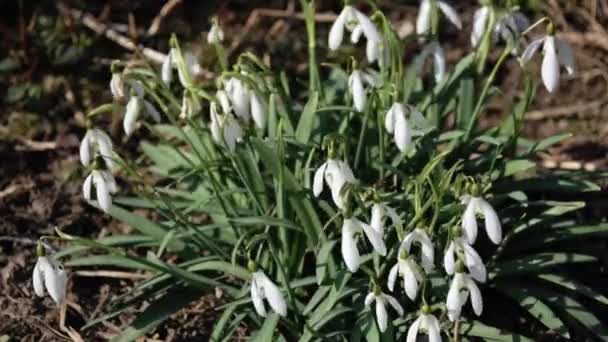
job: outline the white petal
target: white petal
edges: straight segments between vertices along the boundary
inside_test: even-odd
[[[478,281],[484,283],[486,280],[487,275],[485,266],[481,258],[474,248],[463,241],[462,245],[464,252],[464,261],[472,277]]]
[[[228,90],[228,95],[231,101],[235,114],[240,118],[246,121],[248,121],[250,117],[249,108],[249,101],[248,90],[241,80],[233,78],[231,83],[232,85],[232,91]]]
[[[382,299],[378,298],[376,301],[376,311],[377,321],[379,328],[381,332],[385,332],[387,328],[387,313],[384,301]]]
[[[476,199],[471,199],[468,204],[463,215],[462,222],[462,227],[464,231],[467,240],[469,244],[473,244],[476,240],[478,228],[477,224],[476,215],[476,207],[477,203]]]
[[[384,294],[384,297],[389,303],[397,312],[399,316],[403,316],[404,312],[403,308],[396,299],[392,296]]]
[[[383,256],[387,254],[386,247],[383,240],[383,235],[377,232],[370,226],[364,223],[359,221],[360,226],[363,230],[368,239],[376,252]]]
[[[384,218],[385,214],[384,205],[378,203],[374,203],[371,210],[371,216],[370,225],[377,233],[382,234],[384,233]]]
[[[47,267],[51,267],[46,257],[39,257],[36,263],[33,271],[32,278],[33,286],[35,294],[40,297],[43,297],[45,293],[44,282],[44,271]]]
[[[392,134],[394,132],[395,118],[398,108],[403,106],[399,102],[395,102],[390,108],[386,114],[385,117],[385,127],[387,131],[387,132]]]
[[[91,191],[93,174],[91,172],[85,179],[82,190],[83,192],[83,196],[85,199],[86,200],[90,202],[91,200]]]
[[[444,14],[458,29],[462,29],[462,23],[460,18],[458,14],[454,9],[453,7],[442,1],[437,1],[437,4],[439,8]]]
[[[434,71],[435,81],[438,83],[444,79],[446,71],[446,64],[444,50],[440,45],[436,43],[437,44],[433,52]]]
[[[142,84],[139,81],[135,80],[129,80],[127,81],[129,86],[135,93],[137,97],[142,98],[143,98],[145,94],[144,91]]]
[[[395,143],[398,149],[403,153],[411,143],[412,139],[412,132],[407,121],[403,115],[395,115],[395,132],[394,137]]]
[[[555,37],[549,36],[545,39],[544,48],[544,55],[542,63],[541,72],[542,79],[544,84],[546,88],[549,92],[553,92],[557,88],[559,84],[560,72],[559,63],[555,46]]]
[[[416,22],[416,34],[421,35],[426,34],[430,30],[431,22],[431,7],[430,0],[422,0]]]
[[[373,63],[376,59],[377,60],[380,53],[381,46],[381,42],[379,41],[368,39],[366,45],[366,56],[369,63]]]
[[[361,25],[358,25],[352,30],[351,35],[351,43],[353,44],[357,44],[360,39],[360,38],[363,33],[363,29]]]
[[[104,212],[109,212],[112,205],[111,197],[110,195],[108,186],[105,179],[103,178],[102,174],[97,171],[92,171],[92,177],[93,175],[92,181],[96,188],[97,199],[99,205]]]
[[[328,45],[330,50],[334,50],[338,49],[342,42],[344,34],[345,23],[347,19],[348,8],[351,6],[345,6],[340,14],[336,19],[332,25],[329,34],[328,41]]]
[[[366,102],[366,96],[361,77],[361,72],[355,69],[352,73],[349,79],[349,84],[351,92],[353,99],[355,109],[360,112],[364,110]]]
[[[316,170],[313,181],[313,193],[315,197],[317,197],[321,194],[323,190],[324,180],[324,176],[326,168],[327,168],[327,162],[323,164]]]
[[[99,152],[103,159],[107,167],[111,170],[115,170],[116,166],[114,159],[114,153],[112,149],[112,143],[110,137],[106,133],[99,129],[93,129],[92,133],[92,137],[95,137],[95,141],[99,150]]]
[[[358,10],[354,9],[354,12],[357,20],[362,29],[364,34],[368,41],[372,41],[377,42],[381,41],[381,37],[379,31],[369,18]]]
[[[521,58],[524,63],[528,63],[538,50],[545,38],[540,38],[531,42],[526,48],[522,54]]]
[[[402,270],[404,278],[404,285],[405,291],[408,297],[414,302],[417,296],[418,287],[418,283],[415,274],[408,264],[407,266],[403,267]]]
[[[59,305],[64,301],[66,293],[67,275],[62,265],[58,264],[52,264],[45,269],[44,276],[44,280],[45,286],[49,294],[54,301]]]
[[[473,28],[471,34],[471,44],[474,48],[480,43],[486,31],[486,28],[489,15],[489,8],[486,6],[484,6],[475,11],[474,15],[473,24]]]
[[[164,60],[161,67],[161,80],[167,85],[168,85],[172,82],[173,76],[171,56],[170,52]]]
[[[478,202],[479,208],[483,214],[484,218],[486,231],[491,241],[495,244],[499,244],[502,239],[502,231],[501,224],[496,212],[490,204],[486,201],[480,198]]]
[[[266,120],[265,107],[262,103],[260,99],[255,92],[251,91],[250,101],[251,105],[251,113],[253,120],[256,125],[258,129],[264,129],[266,125]]]
[[[462,282],[461,279],[463,275],[462,273],[456,273],[451,283],[448,293],[446,303],[446,307],[448,311],[448,316],[451,321],[455,321],[459,319],[462,307],[464,305],[463,298],[461,295]]]
[[[447,273],[450,275],[454,274],[455,270],[455,245],[453,241],[451,241],[448,248],[445,253],[444,258],[444,267]]]
[[[359,267],[360,261],[360,257],[359,252],[356,245],[356,241],[354,237],[355,228],[351,219],[345,219],[343,224],[341,244],[341,251],[343,259],[348,269],[353,273],[357,271]]]
[[[258,314],[263,317],[266,317],[266,311],[265,306],[263,302],[263,298],[259,288],[258,287],[257,282],[254,277],[252,281],[250,291],[251,289],[251,296],[254,306],[255,309]]]
[[[277,286],[264,274],[262,279],[262,285],[265,296],[269,303],[269,304],[274,311],[281,316],[286,316],[287,308],[285,300],[281,292]]]
[[[123,119],[123,127],[124,131],[127,136],[131,134],[135,129],[136,123],[139,113],[141,109],[141,103],[139,97],[131,97],[127,105],[125,115]]]
[[[80,144],[79,150],[79,154],[81,162],[83,166],[87,166],[90,164],[92,151],[91,150],[91,135],[90,131],[87,131]]]
[[[110,83],[110,89],[114,99],[120,99],[124,97],[124,84],[120,75],[121,74],[113,74]]]
[[[412,324],[409,328],[407,335],[407,337],[406,342],[417,342],[417,337],[422,317],[423,316],[419,316]]]
[[[562,40],[556,37],[555,42],[557,49],[558,57],[559,61],[566,69],[569,75],[573,75],[575,68],[575,60],[574,53],[572,49],[569,44]]]
[[[478,287],[472,279],[468,278],[467,277],[466,286],[467,286],[470,293],[471,299],[471,303],[473,307],[474,311],[477,316],[481,315],[483,310],[483,306],[482,297],[480,291]]]
[[[364,301],[365,306],[369,306],[375,300],[375,296],[374,292],[371,292],[367,294]]]
[[[429,342],[441,342],[440,328],[438,320],[432,315],[426,315],[427,319],[427,327],[429,338]]]
[[[108,187],[109,192],[112,194],[116,193],[118,190],[117,184],[113,176],[109,171],[105,170],[104,171],[100,171],[101,174],[104,179],[105,180]]]
[[[216,96],[221,106],[223,113],[227,113],[231,112],[232,108],[231,109],[230,101],[226,92],[227,91],[222,90],[218,90],[216,94]]]
[[[430,273],[434,267],[434,248],[432,243],[426,232],[420,231],[418,240],[421,244],[422,254],[422,265],[426,273]]]
[[[389,273],[387,284],[389,290],[392,292],[394,291],[394,285],[396,281],[399,271],[399,265],[397,262],[391,269]]]

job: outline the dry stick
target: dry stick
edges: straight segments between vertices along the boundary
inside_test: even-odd
[[[130,272],[119,271],[103,270],[91,271],[83,270],[79,270],[74,272],[75,275],[85,277],[103,277],[108,278],[127,279],[134,280],[147,279],[151,277],[149,275]]]
[[[159,29],[164,18],[168,16],[177,5],[181,4],[182,0],[170,0],[164,4],[160,10],[157,16],[153,20],[147,32],[148,36],[152,36],[158,33]]]
[[[139,45],[137,45],[130,39],[109,28],[106,24],[99,22],[93,15],[84,12],[77,9],[71,8],[59,1],[57,5],[58,10],[63,14],[69,16],[75,20],[81,21],[84,25],[98,34],[102,35],[126,49],[132,51],[140,51],[142,55],[151,61],[157,64],[162,64],[166,57],[166,55],[156,50]]]

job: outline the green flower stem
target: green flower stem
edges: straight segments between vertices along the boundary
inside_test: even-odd
[[[320,79],[316,57],[316,44],[315,11],[314,1],[300,0],[301,5],[304,13],[307,33],[309,64],[309,89],[310,95],[321,90]]]

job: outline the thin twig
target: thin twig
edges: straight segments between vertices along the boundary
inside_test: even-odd
[[[153,20],[147,32],[148,36],[152,36],[157,34],[164,18],[168,16],[173,10],[175,8],[183,1],[180,0],[170,0],[164,4],[160,10],[157,16]]]

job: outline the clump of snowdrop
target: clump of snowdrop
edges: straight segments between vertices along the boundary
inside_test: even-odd
[[[266,275],[261,269],[258,269],[254,262],[250,262],[250,269],[252,269],[250,291],[251,298],[255,309],[258,314],[263,317],[267,317],[267,311],[264,303],[264,299],[267,301],[271,309],[279,315],[284,317],[287,313],[287,305],[283,296],[280,290]]]
[[[365,305],[369,307],[375,300],[375,309],[376,317],[379,328],[381,332],[385,332],[388,326],[388,315],[386,307],[388,303],[397,312],[399,316],[403,316],[404,312],[403,308],[394,297],[386,294],[381,291],[379,287],[376,286],[373,291],[369,293],[366,297],[364,301]]]
[[[426,305],[424,305],[421,310],[419,317],[410,325],[407,335],[406,342],[416,342],[420,333],[423,332],[427,334],[429,342],[442,342],[441,333],[439,322],[435,316],[430,313],[430,308]]]
[[[495,244],[499,244],[502,239],[502,230],[500,220],[496,212],[490,204],[486,200],[481,197],[468,195],[462,196],[462,203],[466,205],[466,208],[462,220],[462,225],[467,241],[472,245],[476,240],[478,231],[477,218],[477,214],[481,214],[484,219],[484,223],[486,232],[491,241]]]
[[[348,269],[354,273],[358,270],[361,262],[361,257],[357,245],[357,235],[364,233],[376,252],[384,257],[387,252],[385,244],[382,235],[369,225],[356,218],[350,217],[349,218],[345,217],[343,222],[342,231],[341,250],[343,259]]]
[[[542,45],[543,57],[541,71],[541,76],[544,85],[548,92],[553,92],[559,87],[560,71],[560,67],[564,66],[569,75],[574,75],[575,63],[574,52],[568,43],[561,39],[555,36],[552,23],[549,29],[549,33],[547,36],[533,40],[527,48],[523,52],[521,58],[522,62],[526,63],[530,61]]]
[[[59,305],[63,304],[66,296],[67,274],[62,264],[57,261],[51,256],[46,256],[45,253],[44,248],[40,242],[37,249],[38,258],[33,271],[32,277],[32,281],[35,294],[39,297],[43,297],[47,291],[56,304]]]
[[[342,43],[344,36],[344,30],[345,28],[351,32],[351,43],[356,44],[362,35],[366,37],[367,41],[366,50],[367,59],[371,63],[378,59],[380,52],[383,40],[377,28],[367,16],[352,6],[346,5],[331,27],[328,39],[328,45],[331,50],[337,50]]]
[[[439,9],[453,25],[460,29],[462,28],[462,22],[457,12],[450,5],[443,1],[439,0],[422,0],[420,6],[416,22],[416,33],[419,35],[426,35],[432,28],[433,9]]]
[[[428,128],[428,123],[422,114],[411,105],[404,105],[396,101],[390,108],[385,117],[385,127],[388,133],[393,134],[395,144],[400,151],[404,152],[411,143],[414,136],[423,135],[426,128]]]
[[[459,265],[459,270],[453,277],[447,297],[446,306],[448,313],[448,318],[452,321],[459,320],[462,308],[466,303],[470,295],[471,304],[476,315],[480,316],[483,310],[483,305],[481,293],[474,280],[467,274],[463,272],[464,265]]]

